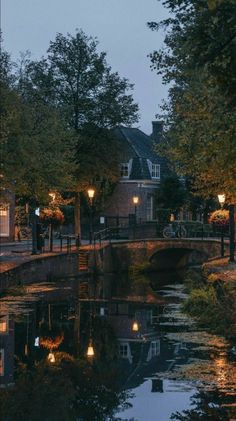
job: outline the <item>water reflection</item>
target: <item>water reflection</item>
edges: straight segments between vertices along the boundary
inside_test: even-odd
[[[182,313],[180,305],[186,295],[179,277],[165,274],[165,280],[158,275],[146,279],[142,276],[116,279],[109,276],[101,278],[77,279],[33,285],[17,289],[0,300],[0,374],[1,390],[0,409],[4,415],[3,420],[90,420],[133,419],[149,421],[156,419],[163,421],[171,419],[201,419],[199,414],[205,413],[205,419],[229,419],[235,416],[236,374],[236,363],[228,354],[229,344],[222,338],[196,328],[196,324]],[[93,348],[94,355],[87,356],[88,346]],[[218,414],[219,418],[209,418]]]

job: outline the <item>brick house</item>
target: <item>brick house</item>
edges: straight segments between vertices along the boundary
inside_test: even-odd
[[[14,194],[6,189],[2,189],[0,192],[0,242],[14,241],[15,233],[15,228],[14,224],[15,216],[15,198]]]
[[[154,143],[161,141],[162,123],[157,121],[153,123],[153,132],[150,137],[137,128],[121,127],[114,128],[114,133],[120,143],[121,149],[120,179],[106,205],[105,210],[106,217],[112,216],[127,217],[136,213],[136,219],[143,222],[155,220],[154,195],[160,184],[161,179],[168,174],[168,168],[165,158],[158,156],[154,150]],[[132,200],[134,196],[138,197],[139,201],[136,207]]]

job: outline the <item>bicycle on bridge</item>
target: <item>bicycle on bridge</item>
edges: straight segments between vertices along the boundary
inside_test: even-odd
[[[186,238],[187,236],[187,231],[184,225],[181,224],[177,222],[176,224],[175,222],[175,226],[171,223],[163,229],[163,237],[166,238]]]

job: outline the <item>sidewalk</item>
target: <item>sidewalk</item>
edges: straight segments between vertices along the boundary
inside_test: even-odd
[[[50,252],[47,244],[43,251],[39,254],[32,255],[32,244],[31,240],[22,240],[21,242],[1,243],[0,246],[0,273],[2,273],[26,262],[44,257],[53,255],[61,252],[63,253],[67,252],[67,245],[63,246],[62,251],[60,248],[60,240],[55,240],[53,246],[53,250],[54,251]],[[71,246],[71,252],[75,252],[78,249],[74,243]],[[88,244],[88,241],[84,240],[82,246]]]

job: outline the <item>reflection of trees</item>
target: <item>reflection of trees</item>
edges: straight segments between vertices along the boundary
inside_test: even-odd
[[[177,412],[171,415],[171,420],[182,421],[229,421],[230,418],[226,410],[222,405],[224,399],[222,395],[221,395],[215,390],[213,391],[204,392],[202,391],[192,397],[192,404],[195,409],[185,410],[181,413]]]
[[[5,421],[66,421],[85,420],[103,421],[108,418],[112,417],[118,406],[125,407],[125,401],[126,395],[104,385],[101,381],[100,376],[95,366],[84,360],[77,361],[69,355],[64,353],[57,353],[55,365],[42,362],[30,370],[23,368],[20,373],[13,388],[4,390],[1,394],[0,401],[1,418]]]

